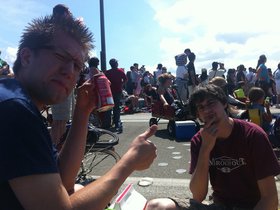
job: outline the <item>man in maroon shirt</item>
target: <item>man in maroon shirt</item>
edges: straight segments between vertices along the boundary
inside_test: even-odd
[[[127,78],[125,74],[123,69],[118,68],[118,62],[116,59],[112,58],[109,62],[111,69],[106,71],[105,73],[106,77],[110,80],[111,84],[111,89],[115,105],[113,109],[113,122],[115,126],[116,130],[117,130],[120,132],[122,131],[122,127],[120,119],[120,102],[122,94],[122,91],[123,87],[127,80]]]
[[[204,209],[209,210],[250,210],[254,209],[267,210],[273,210],[277,209],[278,201],[276,185],[274,178],[280,171],[279,165],[265,132],[259,127],[252,123],[240,120],[229,118],[225,110],[227,106],[227,97],[220,88],[214,85],[208,85],[199,88],[191,95],[190,102],[192,113],[199,117],[200,120],[204,122],[204,127],[191,139],[191,161],[190,172],[192,176],[190,183],[190,189],[193,196],[192,200],[175,198],[157,199],[148,202],[146,210],[156,209],[159,210],[200,210]],[[207,195],[209,179],[213,190],[213,204],[205,205],[201,203]]]

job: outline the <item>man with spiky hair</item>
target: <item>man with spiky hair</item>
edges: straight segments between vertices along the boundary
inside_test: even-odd
[[[0,209],[56,210],[77,209],[91,209],[102,210],[110,201],[126,178],[135,170],[143,170],[149,167],[156,156],[156,147],[147,139],[156,132],[156,125],[137,137],[132,143],[128,151],[114,167],[101,178],[79,190],[75,190],[75,179],[79,169],[85,148],[89,115],[96,106],[96,91],[92,80],[87,81],[77,89],[77,101],[73,117],[72,126],[62,149],[59,154],[53,147],[51,138],[39,112],[46,104],[56,104],[65,100],[74,88],[89,51],[93,47],[91,34],[86,26],[79,21],[74,19],[71,14],[57,18],[50,16],[33,20],[24,31],[20,42],[14,67],[15,79],[0,79],[0,166],[0,194],[1,200]]]
[[[71,118],[74,106],[75,99],[74,95],[74,91],[72,91],[70,95],[62,102],[58,104],[55,104],[51,105],[52,117],[51,129],[50,132],[52,140],[55,145],[59,144],[59,142],[66,130],[66,125],[67,123]],[[65,18],[69,18],[73,17],[67,6],[62,4],[57,4],[53,9],[53,13],[52,15],[54,19]]]

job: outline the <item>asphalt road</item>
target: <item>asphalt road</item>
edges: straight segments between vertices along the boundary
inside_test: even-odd
[[[128,178],[119,191],[120,193],[128,184],[133,183],[135,189],[144,195],[148,199],[159,197],[168,197],[176,195],[186,196],[190,196],[190,193],[188,189],[188,185],[190,176],[188,173],[190,157],[190,141],[177,141],[168,135],[167,126],[168,121],[161,119],[158,124],[158,129],[155,135],[149,138],[157,147],[158,152],[157,157],[149,169],[142,171],[136,171]],[[145,131],[149,126],[150,113],[139,113],[131,115],[122,115],[121,117],[123,124],[123,133],[119,134],[119,144],[115,147],[115,151],[121,156],[126,152],[130,144],[135,137]],[[140,180],[147,177],[152,180],[152,184],[148,186],[139,186],[138,184]],[[93,171],[92,175],[98,174],[100,172]]]
[[[120,193],[124,188],[124,187],[131,183],[133,184],[135,189],[144,195],[148,199],[159,197],[168,197],[176,195],[190,198],[191,194],[188,188],[190,176],[188,173],[190,158],[190,141],[179,141],[169,136],[166,128],[168,121],[160,119],[158,126],[158,130],[155,135],[149,139],[156,144],[158,151],[158,155],[156,159],[149,169],[139,172],[135,172],[128,178],[119,191]],[[120,142],[115,148],[115,149],[120,156],[124,154],[132,140],[138,135],[143,132],[148,128],[151,115],[150,113],[138,113],[131,115],[122,115],[121,117],[123,124],[123,133],[119,134]],[[152,182],[149,186],[139,186],[139,181],[146,177],[151,178]],[[277,181],[278,196],[280,199],[280,181]],[[272,113],[276,114],[280,114],[280,109],[271,109]],[[211,193],[211,189],[209,189],[209,193]]]
[[[149,139],[157,146],[157,157],[149,169],[138,172],[134,172],[126,182],[127,183],[133,183],[136,190],[142,193],[148,199],[159,197],[168,197],[176,195],[189,196],[188,183],[190,176],[188,173],[190,157],[190,142],[178,142],[169,136],[167,130],[167,125],[168,121],[164,120],[160,120],[158,126],[158,130],[154,136]],[[122,116],[122,119],[124,127],[124,132],[120,136],[120,143],[115,149],[122,154],[123,154],[131,141],[133,139],[139,134],[145,131],[149,126],[149,120],[152,114],[144,114],[140,113],[138,114]],[[138,185],[139,180],[144,177],[152,178],[153,183],[150,186],[142,187]]]

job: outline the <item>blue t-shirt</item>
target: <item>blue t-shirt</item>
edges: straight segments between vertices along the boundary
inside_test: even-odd
[[[267,67],[263,64],[262,64],[258,67],[261,69],[259,77],[259,80],[262,81],[269,83],[270,81],[270,80]]]
[[[29,96],[25,92],[16,79],[0,79],[0,86],[0,151],[0,196],[1,200],[0,209],[23,209],[11,188],[8,181],[13,179],[19,177],[37,174],[58,173],[57,162],[57,153],[53,146],[49,133],[43,121],[40,113],[36,106],[32,102]]]

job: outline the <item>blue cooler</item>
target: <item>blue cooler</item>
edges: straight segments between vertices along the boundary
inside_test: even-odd
[[[138,108],[141,109],[141,108],[145,107],[145,102],[144,98],[139,98],[138,101]]]
[[[175,132],[176,140],[179,141],[187,141],[191,140],[192,137],[196,134],[197,130],[197,126],[195,122],[191,120],[187,120],[185,121],[175,121]]]

